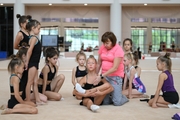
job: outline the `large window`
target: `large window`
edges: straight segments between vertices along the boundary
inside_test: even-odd
[[[180,29],[168,28],[152,28],[152,42],[153,46],[152,47],[152,51],[159,51],[160,49],[160,43],[164,43],[166,44],[166,48],[171,48],[171,43],[174,42],[177,48],[178,43],[179,45],[180,35]]]
[[[141,27],[132,27],[131,30],[131,36],[133,43],[133,49],[134,51],[137,50],[138,47],[140,47],[140,50],[143,54],[145,52],[145,48],[144,44],[146,39],[147,28]]]
[[[87,47],[91,47],[94,48],[95,46],[99,46],[99,42],[98,38],[99,40],[98,36],[99,36],[98,28],[65,28],[65,42],[68,43],[66,42],[71,42],[71,44],[68,49],[70,50],[68,51],[80,51],[82,43],[83,45],[84,43],[84,49],[85,51]]]
[[[58,27],[44,27],[42,28],[41,28],[39,36],[40,40],[41,39],[41,35],[59,35],[59,32]]]

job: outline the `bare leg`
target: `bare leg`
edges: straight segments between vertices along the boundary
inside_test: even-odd
[[[19,104],[15,105],[13,109],[6,109],[0,114],[11,114],[15,113],[28,114],[37,114],[38,112],[37,108],[33,107],[29,105],[23,104]]]
[[[167,102],[166,102],[162,96],[159,96],[157,100],[156,105],[159,107],[163,107],[167,108],[169,106],[167,105],[171,103]],[[154,100],[154,98],[153,98],[151,99],[150,99],[148,103],[150,107],[151,105],[152,107],[152,104]]]
[[[158,107],[169,108],[168,105],[159,103],[156,104]]]
[[[64,83],[65,77],[63,74],[61,74],[57,76],[52,80],[51,85],[51,87],[52,91],[58,93],[60,89],[61,88],[63,83]]]
[[[61,100],[62,96],[58,93],[50,91],[45,91],[45,95],[47,96],[48,100],[57,101]]]
[[[149,96],[146,96],[142,93],[141,93],[135,89],[132,89],[132,93],[131,94],[133,98],[147,98]],[[124,91],[123,89],[122,94],[127,96],[128,98],[129,93],[128,89],[125,90]]]
[[[104,96],[98,96],[94,98],[94,104],[98,105],[102,105],[101,104],[103,101],[106,95],[102,95]]]
[[[43,94],[39,93],[40,100],[46,103],[47,101],[47,96],[46,96]],[[33,100],[35,103],[35,98],[34,93],[31,93],[30,97],[31,96],[30,98],[32,102]]]
[[[94,112],[96,112],[100,107],[94,104],[93,104],[92,100],[88,98],[84,98],[83,101],[83,105],[85,106],[90,110]]]
[[[30,101],[30,97],[31,87],[33,84],[35,76],[35,72],[36,68],[34,67],[30,68],[29,67],[28,76],[28,81],[26,87],[26,100],[29,101]]]
[[[83,101],[83,105],[86,106],[90,111],[90,106],[94,104],[93,103],[89,98],[84,98]]]
[[[37,103],[41,102],[39,95],[38,88],[38,73],[37,68],[35,72],[34,82],[34,86],[33,89],[34,87],[33,91],[35,96],[36,102],[39,102]]]

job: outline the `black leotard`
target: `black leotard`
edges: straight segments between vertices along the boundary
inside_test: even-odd
[[[27,35],[22,31],[21,30],[18,32],[21,32],[23,36],[23,39],[20,41],[19,46],[22,46],[22,43],[27,43],[28,46],[29,44],[29,38],[30,40],[29,35]]]
[[[80,69],[79,71],[79,66],[77,66],[76,69],[75,77],[77,78],[78,77],[85,77],[83,76],[87,75],[87,70],[86,69],[82,71]]]
[[[10,99],[8,101],[8,108],[13,108],[15,105],[19,103],[15,97],[15,95],[11,95]],[[12,76],[17,76],[19,79],[19,92],[23,90],[20,88],[22,88],[20,84],[20,79],[16,74],[12,74],[10,77],[10,81]],[[10,92],[13,93],[14,93],[14,85],[13,87],[10,83]],[[21,96],[21,95],[20,94],[20,96]]]

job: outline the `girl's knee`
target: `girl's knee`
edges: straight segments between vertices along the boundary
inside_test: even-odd
[[[64,81],[65,80],[65,76],[62,74],[60,74],[59,77],[59,79]]]
[[[56,101],[60,101],[62,97],[59,93],[57,95],[56,93],[55,99]]]
[[[148,101],[148,105],[151,106],[152,106],[152,99]]]
[[[38,113],[38,109],[36,107],[32,107],[31,110],[31,114],[37,114]]]

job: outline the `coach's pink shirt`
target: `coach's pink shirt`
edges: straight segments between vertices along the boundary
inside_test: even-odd
[[[113,49],[107,50],[104,45],[101,46],[98,52],[100,56],[102,63],[102,73],[104,73],[110,69],[111,67],[112,69],[113,63],[115,58],[122,58],[118,68],[117,71],[116,70],[113,74],[112,72],[110,75],[107,76],[117,76],[124,77],[124,66],[123,64],[124,52],[121,47],[117,44],[112,48]]]

